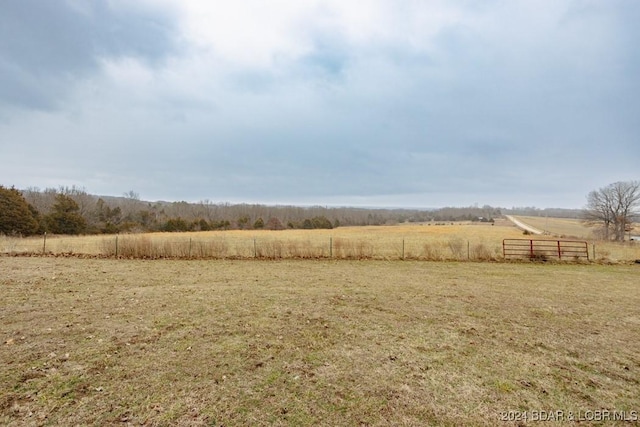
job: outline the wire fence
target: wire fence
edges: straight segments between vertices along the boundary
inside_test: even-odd
[[[42,236],[23,238],[0,236],[0,255],[56,255],[140,259],[332,259],[379,259],[485,261],[505,259],[502,241],[489,241],[481,239],[445,238],[407,237],[402,239],[386,236],[374,236],[370,238],[317,235],[311,234],[304,237],[287,238],[283,237],[240,235],[228,236],[224,234],[203,237],[175,236],[144,234],[129,234],[125,235],[81,236]],[[616,245],[604,244],[596,248],[595,242],[590,245],[591,260],[614,259],[622,261],[632,261],[640,258],[640,242]]]
[[[343,237],[309,236],[305,238],[243,237],[234,236],[230,238],[225,236],[205,237],[172,237],[147,235],[119,235],[82,237],[46,236],[23,238],[0,237],[0,253],[8,255],[68,255],[144,259],[213,259],[236,258],[280,259],[299,258],[305,259],[322,258],[347,259],[414,259],[437,260],[489,260],[501,257],[501,248],[500,244],[491,245],[483,241],[474,242],[457,238],[442,240],[418,238],[410,238],[398,239],[373,237],[369,239]]]

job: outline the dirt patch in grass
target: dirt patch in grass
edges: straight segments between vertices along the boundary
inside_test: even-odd
[[[640,410],[640,293],[637,266],[500,264],[355,261],[141,261],[0,257],[0,324],[0,425],[516,425],[501,420],[508,412],[531,415],[535,411],[626,411],[626,416]]]

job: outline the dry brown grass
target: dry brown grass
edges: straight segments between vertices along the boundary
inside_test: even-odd
[[[0,343],[0,425],[372,425],[516,425],[500,421],[504,411],[640,410],[640,290],[637,285],[640,266],[485,263],[439,263],[367,261],[159,261],[0,257],[0,320],[2,324]]]
[[[489,259],[501,256],[501,239],[522,235],[518,229],[507,224],[501,226],[477,225],[469,222],[443,225],[413,225],[354,227],[342,227],[331,230],[284,230],[280,231],[258,230],[239,230],[183,233],[154,233],[122,235],[72,237],[68,236],[48,236],[46,241],[41,237],[21,239],[0,236],[0,253],[42,253],[44,248],[46,253],[60,254],[67,253],[101,256],[114,256],[140,258],[327,258],[359,259],[366,258],[391,259],[421,259],[442,260]]]
[[[406,260],[457,261],[469,260],[480,261],[502,259],[502,240],[509,238],[556,238],[552,236],[523,236],[523,232],[504,219],[494,225],[474,223],[449,223],[445,225],[425,224],[404,224],[392,226],[342,227],[331,230],[237,230],[182,233],[157,233],[87,236],[48,236],[46,240],[46,254],[84,254],[92,256],[156,259],[163,258],[220,259],[252,258],[275,259],[312,258]],[[640,258],[640,242],[617,243],[596,241],[588,243],[592,256],[595,243],[596,260],[615,261],[633,261]],[[42,237],[21,239],[0,236],[0,253],[42,253],[45,241]],[[526,222],[529,217],[519,217]]]

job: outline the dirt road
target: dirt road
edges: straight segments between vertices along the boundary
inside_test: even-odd
[[[536,235],[540,235],[544,234],[544,232],[536,228],[532,227],[509,215],[505,215],[505,217],[519,228],[521,228],[521,229],[529,232]]]

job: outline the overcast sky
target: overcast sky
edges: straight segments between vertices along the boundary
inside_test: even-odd
[[[133,189],[143,200],[238,202],[278,204],[423,207],[484,205],[582,208],[588,192],[616,181],[640,180],[640,0],[272,0],[50,0],[1,0],[0,5],[0,185],[22,187],[79,186],[94,194],[118,196]]]

